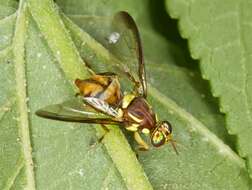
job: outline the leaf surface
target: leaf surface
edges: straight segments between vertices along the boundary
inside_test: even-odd
[[[181,31],[182,37],[189,39],[189,44],[192,56],[196,59],[200,59],[200,64],[203,77],[210,81],[214,96],[220,98],[220,110],[226,114],[227,125],[226,126],[230,134],[237,136],[237,148],[241,157],[246,158],[247,162],[247,166],[252,178],[252,146],[250,142],[252,131],[252,119],[251,108],[252,102],[251,89],[252,83],[251,76],[251,47],[250,43],[251,19],[251,11],[252,6],[251,2],[245,0],[235,1],[191,1],[181,0],[177,1],[171,0],[167,0],[167,7],[171,16],[179,19],[179,24]]]
[[[137,1],[130,1],[122,5],[111,1],[113,6],[96,2],[90,3],[90,10],[83,9],[88,2],[78,1],[67,7],[80,16],[96,16],[102,14],[110,15],[119,9],[131,10],[131,14],[143,21],[140,29],[143,33],[143,40],[152,39],[157,42],[156,49],[160,49],[160,56],[151,54],[151,43],[145,45],[147,69],[149,73],[150,91],[149,101],[162,119],[168,119],[173,123],[175,136],[180,154],[177,157],[168,144],[160,149],[152,149],[148,152],[139,153],[139,162],[137,162],[134,153],[129,147],[120,131],[111,129],[110,133],[105,137],[103,144],[95,144],[101,133],[98,127],[98,135],[93,126],[80,124],[73,124],[42,119],[34,115],[35,110],[46,105],[58,103],[74,96],[72,81],[76,77],[87,77],[87,73],[82,63],[80,55],[86,58],[91,56],[91,60],[98,64],[104,64],[111,61],[109,52],[105,49],[94,39],[65,17],[59,17],[57,8],[52,1],[39,1],[31,0],[28,7],[23,3],[13,15],[6,14],[0,22],[5,33],[0,33],[0,37],[9,36],[0,51],[0,68],[2,72],[0,87],[0,151],[0,189],[44,189],[151,189],[150,182],[154,189],[249,189],[249,180],[245,168],[244,162],[227,146],[223,142],[229,143],[229,137],[224,130],[218,128],[224,125],[223,117],[217,110],[217,105],[197,72],[171,65],[176,62],[173,56],[167,53],[170,47],[178,47],[163,38],[151,28],[148,17],[148,6],[143,6],[143,14],[136,14]],[[135,145],[131,135],[125,134],[134,149]],[[142,166],[149,180],[143,175]],[[169,80],[169,86],[162,81]],[[197,85],[193,85],[195,81],[200,81]],[[64,4],[59,3],[64,11]]]

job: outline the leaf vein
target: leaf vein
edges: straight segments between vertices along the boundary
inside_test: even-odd
[[[19,160],[17,170],[16,168],[16,172],[13,172],[15,173],[11,176],[9,178],[7,181],[6,188],[5,186],[4,190],[8,190],[11,189],[12,185],[13,186],[16,179],[20,173],[22,168],[24,167],[24,165],[23,156],[21,159],[23,160]]]
[[[14,13],[5,17],[1,19],[0,20],[0,24],[3,24],[8,21],[15,18],[17,14],[17,12],[14,12]]]
[[[29,128],[28,110],[26,101],[27,97],[26,81],[25,70],[25,60],[24,56],[25,50],[24,50],[26,31],[26,15],[27,7],[25,1],[21,0],[19,3],[19,7],[18,9],[16,22],[14,35],[13,42],[14,62],[16,82],[17,102],[17,108],[19,111],[19,115],[20,119],[19,126],[20,127],[19,131],[22,143],[23,152],[25,161],[26,172],[27,178],[27,189],[34,190],[35,188],[35,181],[33,164],[32,155],[32,151],[30,139]]]
[[[6,54],[7,56],[9,52],[12,51],[13,48],[12,45],[9,45],[7,46],[3,49],[0,50],[0,58],[2,58],[6,57]],[[1,61],[1,63],[2,63],[2,62]]]
[[[247,62],[246,57],[244,61],[241,61],[243,67],[244,75],[244,87],[243,87],[245,94],[244,92],[245,100],[245,104],[248,111],[249,112],[246,112],[248,116],[249,122],[251,125],[252,123],[252,113],[249,104],[248,96],[249,92],[248,87],[248,80],[249,76]],[[242,24],[242,3],[241,1],[238,7],[239,17],[239,26],[238,30],[240,35],[240,41],[242,48],[242,52],[243,56],[241,57],[245,57],[245,56],[247,52],[246,50],[245,39],[242,29],[243,28],[241,22]]]

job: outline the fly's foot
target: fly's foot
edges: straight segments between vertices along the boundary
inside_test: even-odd
[[[97,146],[98,144],[102,143],[102,140],[103,142],[105,135],[108,133],[103,134],[100,138],[99,137],[97,141],[90,143],[90,147],[93,148]]]
[[[104,135],[109,132],[109,130],[105,125],[101,124],[102,127],[105,132],[105,134]]]
[[[148,147],[140,146],[138,147],[138,151],[148,151],[150,149]]]
[[[142,154],[139,152],[147,151],[150,149],[142,146],[138,146],[135,150],[135,154],[137,159],[139,160],[139,154]]]
[[[139,155],[136,151],[135,154],[138,161],[139,159]]]
[[[75,93],[75,97],[78,97],[82,94],[79,93]]]
[[[142,138],[139,134],[138,132],[134,132],[134,137],[136,141],[138,144],[138,150],[141,151],[145,151],[149,150],[149,146],[148,145]]]
[[[109,130],[105,125],[101,124],[102,127],[105,132],[104,133],[100,138],[97,138],[99,139],[95,142],[90,143],[90,147],[93,148],[97,146],[98,144],[103,143],[101,142],[105,139],[104,138],[109,131]]]
[[[102,135],[98,140],[98,143],[102,143],[103,140],[106,134]]]
[[[92,138],[89,144],[89,145],[91,148],[95,148],[97,144],[98,144],[96,140]]]
[[[109,133],[109,130],[105,125],[101,124],[102,127],[105,132],[98,140],[98,141],[100,144],[103,140],[106,134]]]

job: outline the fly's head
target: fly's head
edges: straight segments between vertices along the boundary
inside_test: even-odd
[[[171,142],[172,145],[176,153],[178,154],[176,147],[172,138],[172,128],[171,124],[167,121],[161,121],[156,124],[156,127],[151,134],[151,142],[154,147],[159,147],[165,144],[166,143]]]

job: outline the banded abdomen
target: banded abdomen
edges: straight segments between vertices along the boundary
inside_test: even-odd
[[[76,86],[79,88],[79,93],[77,94],[86,97],[95,97],[100,99],[103,100],[109,104],[113,106],[118,106],[120,102],[122,97],[121,93],[120,84],[116,75],[112,73],[105,73],[101,74],[98,74],[91,77],[83,80],[77,79],[75,81]]]

